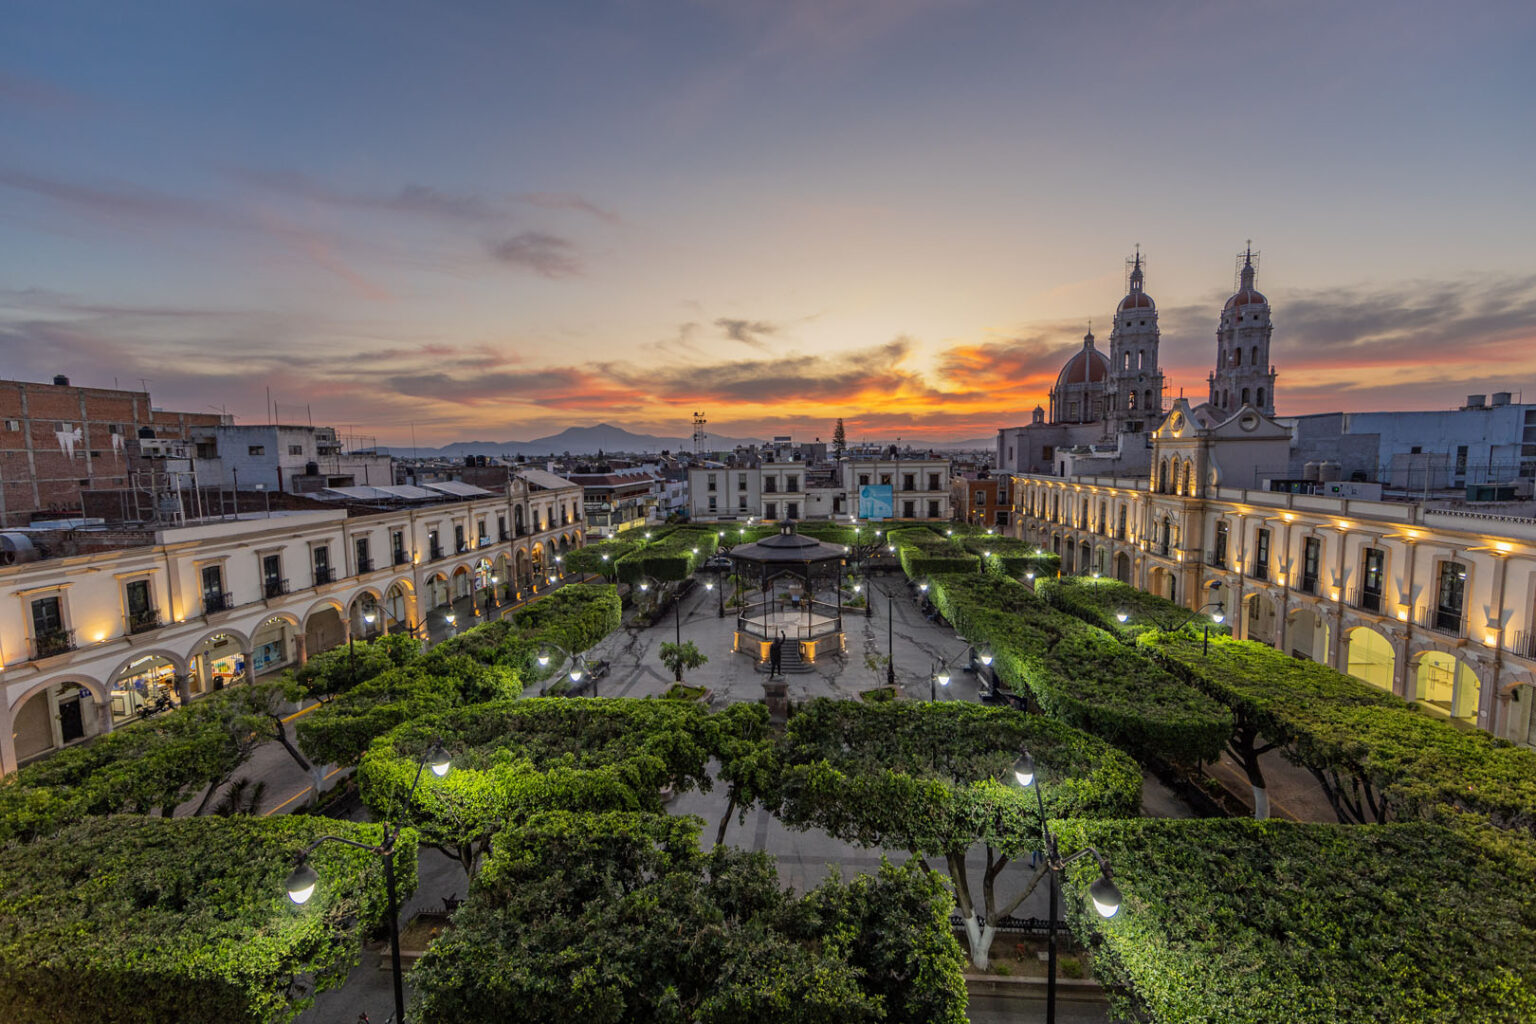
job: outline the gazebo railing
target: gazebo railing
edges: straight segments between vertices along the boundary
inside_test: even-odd
[[[736,631],[772,640],[781,629],[789,639],[808,640],[842,631],[841,610],[837,605],[818,601],[804,602],[781,598],[776,598],[746,606],[738,614]],[[795,620],[769,624],[764,621],[769,615],[786,613],[798,616]],[[804,621],[807,614],[813,619],[810,623]]]

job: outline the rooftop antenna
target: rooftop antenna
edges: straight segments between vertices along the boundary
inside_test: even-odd
[[[693,430],[692,439],[695,457],[701,454],[706,435],[704,428],[707,422],[704,413],[696,410],[693,414]]]

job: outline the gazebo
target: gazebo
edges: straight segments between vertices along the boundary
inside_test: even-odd
[[[847,644],[843,633],[840,578],[846,552],[843,547],[798,534],[793,520],[783,523],[778,534],[735,547],[729,553],[734,570],[742,581],[758,580],[760,598],[743,606],[738,615],[733,650],[752,654],[759,661],[767,659],[770,645],[781,633],[796,644],[801,660],[812,663],[819,654],[844,652]],[[825,585],[836,595],[836,604],[814,599],[817,592]],[[785,592],[777,592],[780,579],[791,584]]]

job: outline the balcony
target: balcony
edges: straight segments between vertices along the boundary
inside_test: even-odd
[[[1536,632],[1521,631],[1516,633],[1514,644],[1509,648],[1514,654],[1527,659],[1536,660]]]
[[[265,597],[270,599],[286,595],[289,591],[289,584],[286,578],[268,577],[263,582],[263,592]]]
[[[226,611],[235,606],[231,595],[221,592],[205,592],[203,596],[204,613],[205,615],[217,612]]]
[[[404,549],[398,549],[393,552],[392,559],[393,565],[398,566],[409,563],[409,555]]]
[[[366,556],[356,558],[356,571],[358,575],[370,573],[374,570],[374,563],[373,558]]]
[[[39,635],[32,640],[32,652],[30,660],[38,660],[69,652],[76,647],[73,630],[58,629]]]
[[[444,550],[439,546],[434,544],[429,547],[429,560],[434,561],[444,558]]]
[[[509,532],[504,528],[499,531],[498,538],[498,542],[508,542],[511,538]]]
[[[1314,595],[1318,593],[1318,577],[1314,575],[1303,575],[1300,580],[1298,588],[1301,592]]]
[[[1381,614],[1383,609],[1383,594],[1378,591],[1369,590],[1364,588],[1358,588],[1350,593],[1348,603],[1353,607],[1376,614]]]
[[[1256,561],[1252,565],[1250,575],[1253,579],[1261,581],[1267,581],[1270,575],[1268,563],[1264,561]]]
[[[1460,608],[1423,608],[1415,618],[1415,625],[1451,636],[1466,637],[1465,612]]]
[[[147,609],[142,611],[128,614],[125,618],[125,627],[128,634],[138,634],[158,629],[163,625],[157,609]]]
[[[1225,551],[1217,551],[1208,551],[1205,556],[1205,563],[1209,567],[1225,571],[1229,568]]]
[[[314,585],[317,587],[329,584],[335,581],[335,577],[334,570],[329,567],[316,567],[313,572],[314,580]]]
[[[464,541],[456,541],[456,553],[461,554],[466,552],[470,549],[468,543]]]

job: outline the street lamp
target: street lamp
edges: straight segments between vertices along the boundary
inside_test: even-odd
[[[948,669],[947,662],[939,662],[930,674],[930,702],[938,702],[938,687],[947,688],[951,680],[951,675]]]
[[[455,626],[456,620],[456,613],[450,612],[443,617],[452,632],[456,634],[456,630]]]
[[[639,577],[638,585],[643,593],[649,592],[651,583],[655,583],[657,587],[656,599],[659,605],[661,599],[662,581],[649,575]],[[674,602],[675,642],[681,647],[680,622],[680,609],[681,601],[679,596]],[[699,549],[693,548],[694,554]]]
[[[548,668],[552,659],[552,651],[559,651],[563,656],[562,660],[568,660],[570,664],[566,673],[569,680],[573,686],[580,683],[581,679],[590,672],[590,667],[583,655],[572,653],[558,644],[547,642],[541,644],[536,656],[536,661],[540,668]],[[592,696],[597,697],[595,674],[592,681]],[[541,690],[541,695],[548,691],[546,686],[546,690]]]
[[[1050,875],[1049,894],[1049,931],[1046,1024],[1055,1024],[1057,957],[1056,935],[1058,919],[1058,878],[1068,865],[1085,856],[1092,856],[1099,866],[1100,875],[1089,887],[1089,896],[1097,913],[1104,919],[1112,918],[1119,910],[1122,900],[1121,893],[1113,880],[1108,860],[1093,847],[1087,847],[1065,858],[1060,855],[1056,838],[1049,828],[1034,760],[1026,748],[1012,766],[1014,775],[1021,788],[1034,788],[1045,848],[1046,867]]]
[[[398,920],[399,911],[394,868],[395,846],[403,826],[403,822],[391,828],[386,824],[382,843],[375,846],[337,836],[325,835],[314,840],[296,856],[294,869],[286,881],[286,890],[293,904],[302,906],[310,900],[319,884],[319,875],[308,862],[308,857],[324,842],[335,842],[370,852],[383,859],[387,896],[395,1009],[394,1020],[403,1024],[405,1011]],[[450,759],[440,741],[436,741],[420,762],[406,803],[409,807],[425,770],[429,766],[438,778],[446,777],[450,769]]]
[[[1157,623],[1161,632],[1170,633],[1180,629],[1202,615],[1209,609],[1215,609],[1210,614],[1208,620],[1204,623],[1202,656],[1208,656],[1210,628],[1212,624],[1221,624],[1225,617],[1223,600],[1203,604],[1176,626],[1170,626],[1161,622]],[[1210,580],[1204,587],[1209,592],[1219,591],[1223,585],[1222,580]]]

